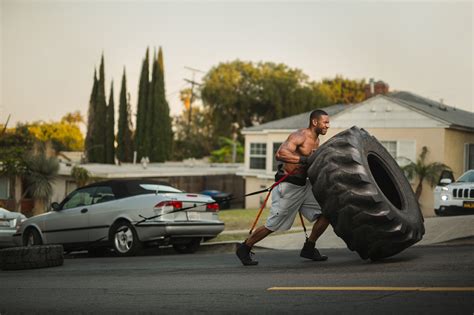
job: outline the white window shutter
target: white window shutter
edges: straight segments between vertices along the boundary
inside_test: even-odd
[[[412,160],[410,161],[416,162],[416,141],[414,140],[398,140],[397,145],[398,145],[397,150],[397,155],[398,161],[401,166],[403,166],[409,163],[407,159]]]

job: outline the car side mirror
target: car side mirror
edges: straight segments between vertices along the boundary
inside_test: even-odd
[[[449,178],[444,178],[440,180],[440,184],[447,185],[452,183],[452,180]]]
[[[60,206],[59,203],[55,202],[54,201],[51,205],[51,207],[54,211],[58,211],[60,210]]]

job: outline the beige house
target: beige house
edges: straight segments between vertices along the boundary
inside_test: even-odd
[[[396,92],[385,95],[377,95],[361,103],[352,105],[336,105],[324,108],[330,116],[331,126],[327,134],[321,138],[322,143],[339,132],[355,125],[365,129],[379,140],[396,159],[403,163],[405,157],[415,162],[424,145],[429,149],[428,162],[443,162],[452,168],[455,178],[461,175],[466,170],[474,168],[474,113],[454,108],[419,96],[408,92]],[[309,112],[244,129],[243,133],[245,137],[245,157],[244,172],[238,173],[244,177],[246,193],[270,186],[274,181],[274,175],[276,168],[274,153],[289,134],[297,129],[307,127],[309,123]],[[433,189],[425,181],[420,203],[425,218],[434,215],[433,202]],[[247,198],[246,203],[247,208],[258,208],[265,197],[261,195]],[[411,185],[415,186],[417,182],[413,181]]]

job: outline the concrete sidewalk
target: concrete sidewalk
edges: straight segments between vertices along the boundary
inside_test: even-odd
[[[474,236],[474,215],[466,216],[436,217],[426,218],[424,223],[426,232],[421,241],[415,245],[428,245],[445,242],[447,241]],[[273,249],[288,250],[301,249],[302,245],[305,241],[305,237],[302,228],[291,229],[295,231],[301,230],[301,232],[270,236],[256,244],[256,246],[266,248]],[[345,248],[347,247],[343,240],[338,237],[334,232],[331,226],[329,227],[317,242],[317,248]],[[309,225],[308,229],[312,229]]]

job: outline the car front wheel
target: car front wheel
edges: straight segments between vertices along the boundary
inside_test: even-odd
[[[132,256],[136,255],[141,248],[142,244],[139,239],[135,229],[130,223],[125,221],[121,221],[114,224],[111,229],[111,239],[115,253],[119,256]]]
[[[24,246],[31,246],[42,245],[42,242],[41,237],[39,233],[36,229],[32,228],[30,228],[25,232],[24,236],[23,241]]]

